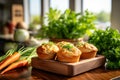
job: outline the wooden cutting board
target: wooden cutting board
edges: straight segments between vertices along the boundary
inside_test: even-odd
[[[98,56],[95,57],[95,58],[80,60],[79,62],[73,63],[65,63],[57,61],[51,60],[42,60],[37,57],[32,58],[32,60],[31,64],[33,68],[39,69],[55,73],[64,75],[68,76],[72,76],[85,72],[90,70],[101,66],[104,65],[105,61],[105,57],[100,55]]]

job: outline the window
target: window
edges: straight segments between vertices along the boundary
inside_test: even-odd
[[[41,0],[30,0],[30,20],[31,18],[30,22],[34,24],[40,24],[41,18],[40,20],[41,10]]]
[[[30,13],[30,17],[29,30],[30,30],[34,32],[37,32],[41,27],[41,0],[29,0],[29,11],[30,9],[29,13],[30,11],[29,15]]]
[[[110,21],[111,7],[111,0],[91,0],[93,1],[89,0],[83,0],[83,9],[84,11],[88,9],[88,11],[93,12],[96,16],[97,20],[96,21],[96,27],[100,29],[104,29],[109,26],[110,26]]]
[[[69,0],[50,0],[50,6],[51,8],[61,10],[63,12],[67,9],[69,8]]]

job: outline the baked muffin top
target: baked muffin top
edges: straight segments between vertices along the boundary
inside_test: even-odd
[[[83,52],[89,52],[94,51],[98,51],[98,49],[92,44],[85,42],[79,42],[76,44],[76,48],[77,47]]]
[[[54,44],[56,43],[50,42],[46,43],[43,43],[40,47],[40,52],[45,53],[43,54],[55,53],[59,51],[59,48]]]
[[[60,50],[59,51],[61,54],[62,55],[69,57],[73,56],[77,56],[81,54],[81,51],[71,43],[67,42],[62,42],[64,41],[60,42],[56,45],[58,45]]]

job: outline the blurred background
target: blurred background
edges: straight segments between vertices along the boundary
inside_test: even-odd
[[[2,53],[6,43],[11,42],[15,42],[13,39],[13,34],[15,33],[15,29],[18,28],[22,28],[28,31],[29,31],[31,37],[31,35],[33,36],[39,32],[39,29],[44,25],[42,24],[47,24],[47,18],[46,13],[48,13],[50,8],[61,10],[61,12],[63,12],[67,9],[71,9],[71,10],[76,12],[81,12],[81,14],[84,14],[84,11],[87,10],[91,12],[96,15],[95,26],[99,29],[103,29],[103,30],[107,28],[108,27],[112,27],[117,29],[120,30],[120,11],[119,6],[120,8],[120,0],[0,0],[0,45]],[[33,39],[32,37],[32,41],[35,41],[34,37]],[[40,43],[36,41],[36,44]]]
[[[120,2],[119,0],[97,0],[93,1],[87,0],[0,0],[0,28],[2,29],[4,24],[8,22],[9,21],[11,21],[14,25],[18,22],[23,21],[28,25],[37,24],[35,25],[40,26],[42,23],[42,17],[45,17],[45,15],[49,10],[50,6],[52,8],[61,10],[63,12],[67,9],[71,9],[77,12],[83,12],[88,9],[90,11],[97,15],[97,17],[96,24],[98,28],[102,28],[103,29],[107,27],[105,26],[110,26],[112,22],[112,17],[114,17],[113,18],[118,15],[116,15],[114,16],[115,13],[120,12],[117,10],[113,10],[114,8],[118,8],[119,5],[116,4]],[[1,34],[3,32],[1,31],[0,31]],[[113,24],[114,26],[114,22],[113,20]],[[112,14],[112,11],[113,12],[113,16]],[[111,14],[112,16],[111,18]]]

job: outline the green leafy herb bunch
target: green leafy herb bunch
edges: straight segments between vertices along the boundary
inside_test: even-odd
[[[95,45],[98,49],[98,54],[101,54],[105,56],[107,60],[106,61],[106,68],[111,69],[120,69],[120,34],[118,30],[117,29],[113,29],[109,27],[105,30],[100,30],[100,29],[95,31],[89,38],[88,42],[89,42]]]
[[[91,30],[95,30],[95,26],[94,21],[96,19],[95,15],[91,13],[87,10],[83,13],[85,14],[77,13],[75,12],[70,10],[70,9],[65,10],[64,14],[63,12],[62,14],[60,10],[50,8],[49,13],[47,13],[48,23],[48,24],[43,26],[39,32],[39,35],[44,38],[49,38],[64,39],[77,39],[84,36],[86,34],[91,34]]]

